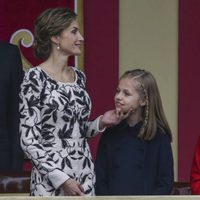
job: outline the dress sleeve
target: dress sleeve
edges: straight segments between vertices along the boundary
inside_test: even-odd
[[[174,172],[173,167],[174,169],[173,162],[173,157],[171,145],[169,137],[165,134],[163,134],[161,135],[160,148],[158,164],[158,172],[156,184],[154,190],[153,195],[170,195],[173,187],[174,177]]]
[[[100,116],[95,119],[96,120],[86,122],[85,124],[86,128],[85,126],[86,133],[86,137],[88,137],[88,138],[96,136],[99,132],[102,132],[106,129],[100,130],[99,127],[100,117],[102,116]],[[85,91],[86,89],[86,78],[85,74],[81,71],[77,69],[76,68],[78,79],[78,84],[83,88],[84,88]]]
[[[94,137],[99,133],[105,131],[105,129],[101,130],[99,129],[100,117],[102,116],[97,117],[94,121],[90,121],[85,124],[87,124],[86,127],[87,125],[86,131],[87,129],[86,133],[86,137],[91,138],[89,137]]]
[[[40,102],[41,98],[41,94],[44,87],[43,83],[43,79],[40,72],[36,70],[29,70],[25,75],[23,82],[21,86],[20,99],[20,132],[21,136],[20,140],[22,149],[30,160],[31,160],[33,164],[40,173],[48,178],[56,189],[70,177],[64,173],[61,169],[59,169],[49,152],[45,150],[42,142],[41,131],[42,133],[41,126],[41,113],[40,115],[41,106]]]
[[[199,139],[197,143],[195,148],[193,160],[191,168],[191,172],[190,181],[192,192],[192,194],[196,195],[200,195],[200,136]]]

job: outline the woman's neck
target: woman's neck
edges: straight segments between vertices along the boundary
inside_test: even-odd
[[[59,59],[54,59],[51,57],[44,62],[40,64],[40,67],[51,77],[55,80],[61,82],[63,82],[70,83],[75,81],[75,77],[74,70],[73,71],[72,67],[68,66],[68,62],[67,64],[68,59],[67,58],[63,59],[61,57],[60,61]]]
[[[52,73],[56,73],[57,74],[65,72],[69,67],[68,64],[68,57],[66,56],[60,56],[56,55],[58,56],[51,55],[46,61],[41,64],[43,67],[44,68]]]

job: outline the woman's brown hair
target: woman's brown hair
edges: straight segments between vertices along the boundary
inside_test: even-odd
[[[35,36],[34,49],[36,57],[40,59],[46,59],[49,57],[51,50],[51,37],[54,36],[59,36],[64,29],[68,28],[73,21],[77,19],[77,14],[73,11],[67,8],[49,8],[40,14],[37,18],[35,22]]]

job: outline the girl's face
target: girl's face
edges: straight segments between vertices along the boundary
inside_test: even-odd
[[[61,35],[60,35],[56,37],[58,44],[59,42],[60,48],[60,50],[65,53],[63,54],[70,55],[79,55],[81,52],[81,44],[83,41],[84,40],[82,35],[80,34],[79,27],[77,20],[74,20],[68,28],[64,29]]]
[[[115,97],[115,104],[116,110],[122,111],[124,113],[128,112],[131,108],[132,112],[130,113],[137,113],[141,111],[141,107],[145,105],[144,101],[141,99],[139,94],[136,89],[136,84],[138,83],[134,80],[130,78],[125,78],[127,77],[123,78],[122,78],[119,83]]]

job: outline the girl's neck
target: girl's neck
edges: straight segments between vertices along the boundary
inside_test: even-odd
[[[133,112],[135,113],[131,113],[127,119],[127,124],[128,122],[129,126],[133,127],[134,126],[139,122],[142,121],[141,113],[139,112]]]
[[[130,127],[132,127],[136,125],[139,121],[140,121],[142,120],[138,120],[132,121],[128,119],[127,118],[127,122]]]

